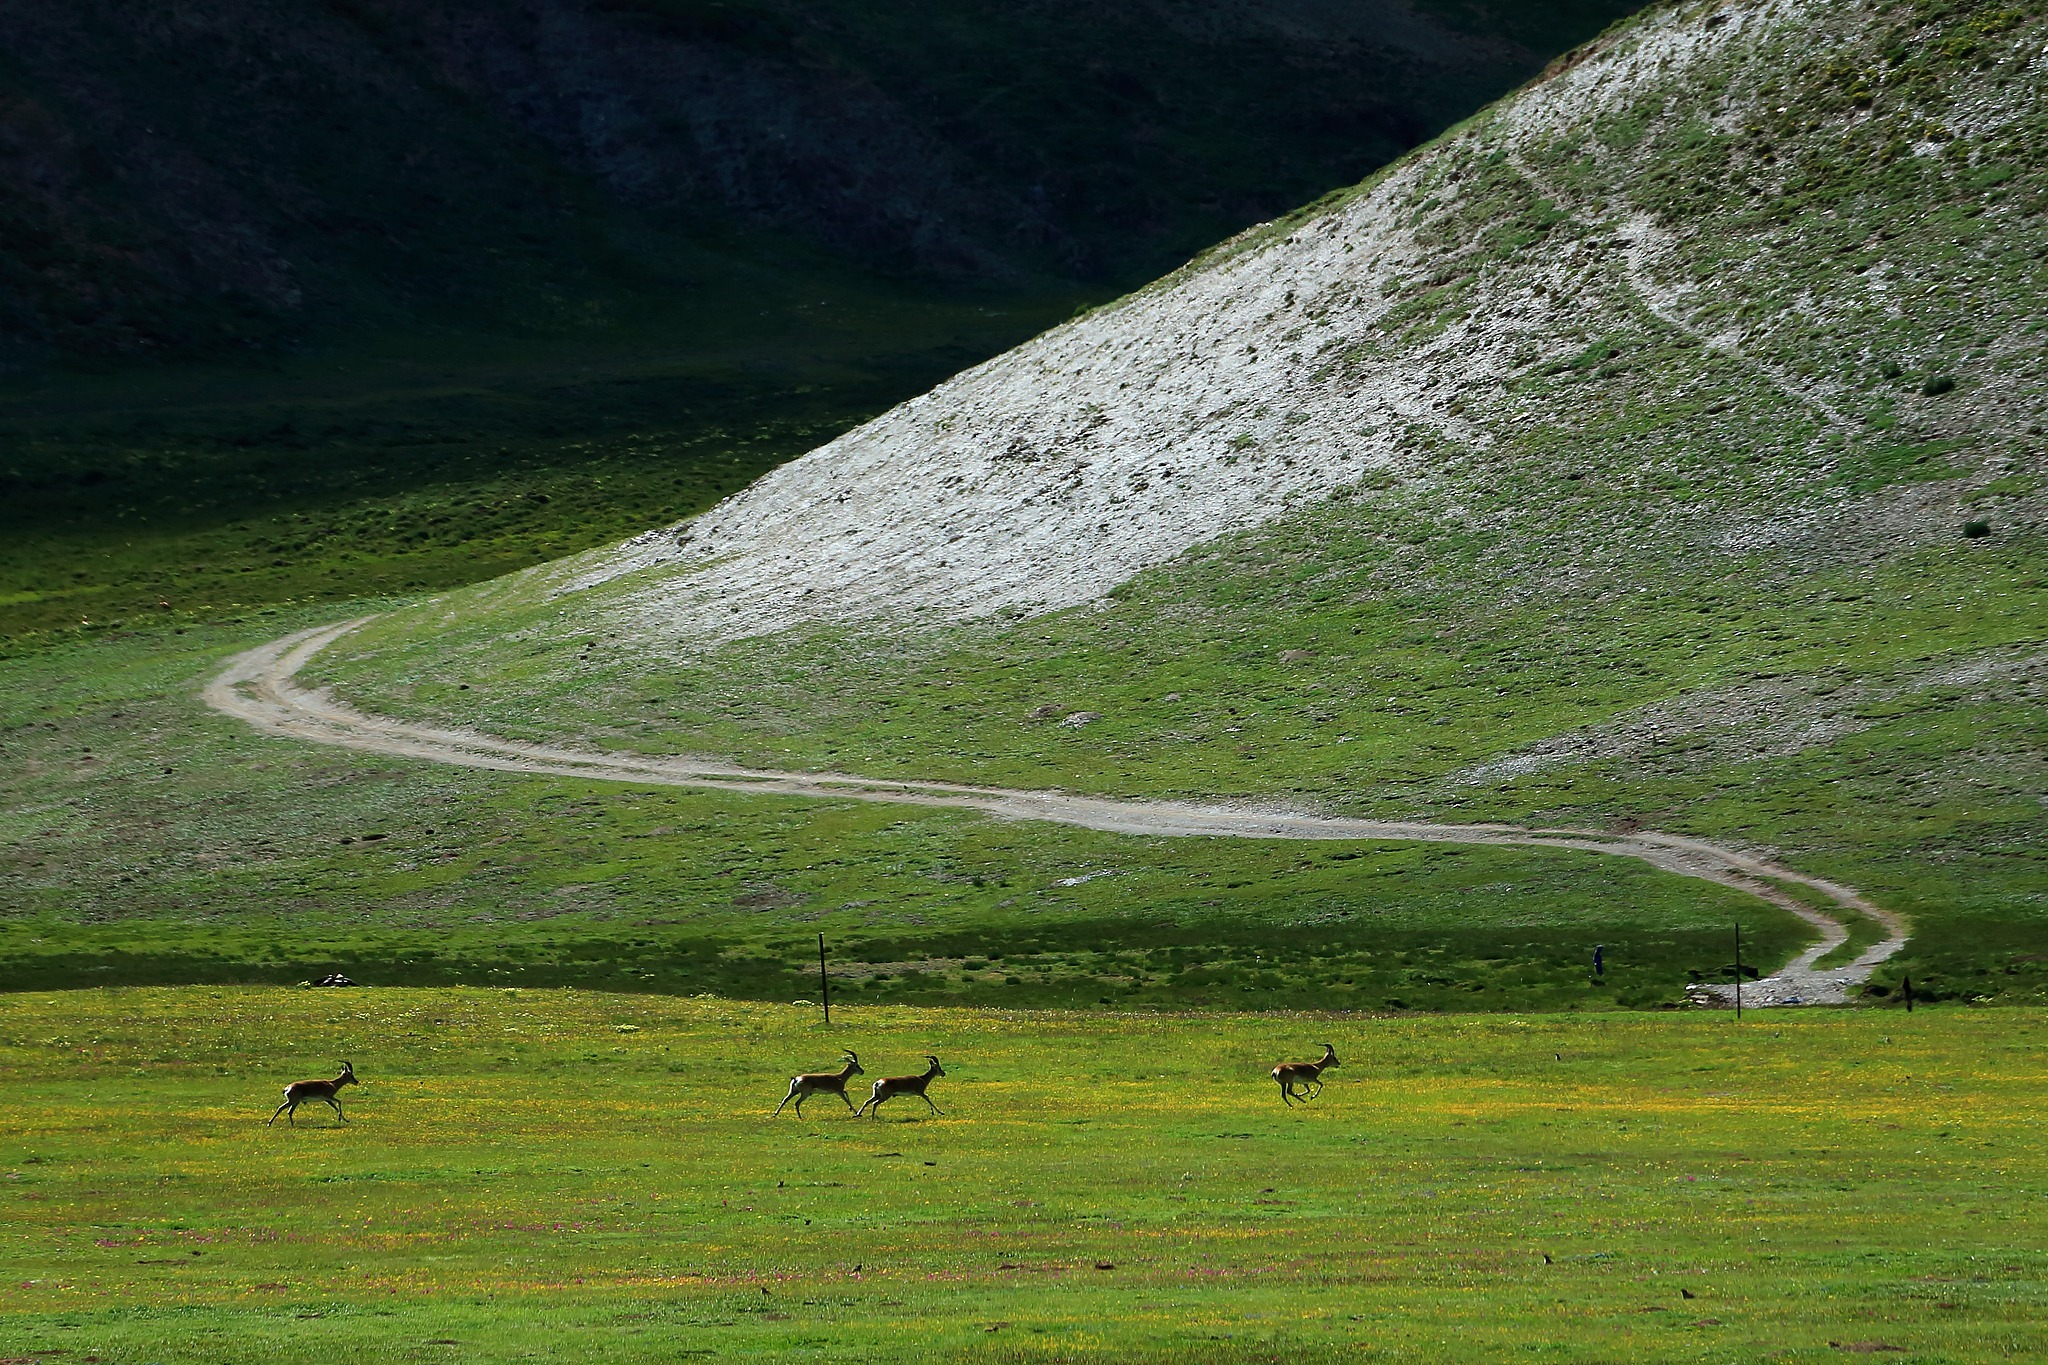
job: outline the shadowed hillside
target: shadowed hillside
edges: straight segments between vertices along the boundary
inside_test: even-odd
[[[765,265],[775,286],[818,250],[870,271],[1043,288],[1047,281],[1134,284],[1227,232],[1364,173],[1482,103],[1629,7],[1618,0],[1514,0],[1474,5],[1173,0],[1106,6],[1063,0],[976,7],[866,0],[484,0],[198,0],[173,6],[110,0],[54,5],[8,0],[0,104],[0,359],[263,349],[310,336],[448,322],[523,333],[585,333],[675,309],[730,304],[734,270]]]

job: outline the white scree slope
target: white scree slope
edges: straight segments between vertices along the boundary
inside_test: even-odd
[[[699,517],[555,567],[558,594],[614,583],[611,608],[630,637],[708,645],[799,625],[919,612],[934,621],[1075,606],[1218,535],[1256,525],[1381,470],[1397,470],[1427,490],[1430,476],[1415,464],[1418,430],[1482,451],[1503,422],[1527,421],[1497,382],[1521,366],[1510,354],[1534,337],[1554,355],[1572,347],[1585,311],[1616,290],[1611,267],[1598,261],[1544,257],[1503,269],[1485,307],[1415,347],[1379,360],[1336,392],[1320,382],[1327,357],[1394,307],[1400,288],[1445,267],[1443,254],[1416,241],[1414,191],[1437,157],[1514,153],[1520,139],[1548,134],[1671,68],[1801,22],[1810,0],[1772,0],[1724,11],[1713,25],[1673,11],[1650,18],[1608,49],[1533,87],[1330,213],[1051,332],[955,378],[778,470]],[[1636,239],[1629,274],[1641,276],[1644,239]],[[1471,418],[1460,397],[1487,394]]]

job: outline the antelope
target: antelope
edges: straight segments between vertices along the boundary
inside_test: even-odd
[[[1279,1085],[1284,1101],[1291,1106],[1297,1097],[1296,1087],[1314,1085],[1314,1091],[1301,1094],[1303,1101],[1314,1098],[1320,1094],[1323,1084],[1320,1078],[1322,1072],[1340,1064],[1332,1046],[1323,1042],[1324,1055],[1314,1062],[1283,1063],[1273,1068],[1270,1074]]]
[[[284,1114],[291,1126],[295,1126],[295,1111],[298,1104],[316,1100],[321,1101],[331,1106],[343,1123],[348,1122],[337,1097],[340,1089],[345,1086],[359,1083],[354,1075],[351,1062],[343,1060],[340,1075],[331,1079],[311,1079],[294,1082],[283,1088],[284,1100],[265,1125],[271,1126],[279,1114]]]
[[[851,1111],[854,1107],[846,1095],[845,1088],[852,1076],[864,1073],[855,1053],[849,1050],[845,1053],[846,1062],[838,1072],[802,1073],[792,1077],[788,1092],[773,1114],[778,1115],[791,1099],[796,1100],[796,1116],[800,1116],[803,1100],[816,1093],[832,1093],[838,1095]]]
[[[919,1075],[885,1077],[874,1081],[871,1095],[855,1113],[867,1112],[869,1117],[877,1117],[880,1103],[900,1095],[913,1094],[924,1099],[933,1112],[943,1116],[943,1112],[930,1100],[926,1090],[931,1081],[945,1075],[937,1057],[926,1054],[929,1065],[926,1071]]]

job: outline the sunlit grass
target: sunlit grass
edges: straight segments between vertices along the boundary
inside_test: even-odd
[[[870,1359],[996,1352],[1119,1360],[1139,1347],[1189,1359],[1374,1351],[1407,1358],[1483,1359],[1528,1350],[1567,1360],[1833,1358],[1828,1341],[1896,1345],[1924,1359],[2006,1359],[2048,1348],[2038,1320],[2047,1157],[2040,1135],[2042,1015],[2005,1010],[1730,1016],[1146,1016],[868,1008],[838,1010],[828,1035],[811,1009],[577,992],[240,990],[189,988],[0,997],[9,1102],[0,1126],[0,1185],[9,1208],[0,1269],[14,1289],[0,1335],[16,1352],[61,1348],[110,1360],[379,1359],[457,1339],[466,1358],[667,1359],[682,1351]],[[941,1119],[894,1101],[879,1121],[855,1120],[829,1097],[769,1120],[790,1071],[828,1064],[851,1045],[874,1078],[942,1056]],[[346,1055],[366,1083],[345,1093],[351,1125],[303,1110],[299,1126],[262,1126],[283,1081],[330,1071]],[[1285,1110],[1264,1069],[1327,1038],[1345,1060],[1316,1105]]]

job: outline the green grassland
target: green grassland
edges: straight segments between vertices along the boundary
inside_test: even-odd
[[[968,628],[879,648],[871,635],[785,637],[735,646],[649,674],[639,653],[564,623],[545,648],[501,642],[502,619],[409,641],[396,661],[373,633],[354,664],[318,671],[376,710],[453,717],[518,737],[574,732],[604,748],[726,753],[748,763],[1150,795],[1284,796],[1363,815],[1594,825],[1624,822],[1779,848],[1802,869],[1851,882],[1916,923],[1915,953],[1896,965],[1933,989],[2021,1000],[2044,988],[2042,757],[2043,547],[2036,537],[1953,541],[1891,562],[1793,574],[1762,556],[1739,569],[1641,560],[1531,603],[1481,595],[1470,575],[1497,539],[1450,531],[1409,557],[1434,559],[1398,593],[1373,583],[1392,555],[1336,510],[1140,579],[1111,603],[1032,621],[1026,630]],[[1585,747],[1516,775],[1486,767],[1558,736],[1585,738]],[[1630,741],[1628,720],[1677,696],[1694,717]],[[1083,729],[1029,717],[1044,705],[1102,715]],[[1754,739],[1766,726],[1784,733],[1760,756]]]
[[[1145,795],[1272,796],[1369,815],[1649,826],[1772,848],[1801,868],[1855,884],[1916,922],[1915,947],[1889,970],[1963,999],[2037,999],[2048,986],[2043,656],[2048,647],[2047,418],[2048,138],[2035,55],[2048,29],[2039,5],[1891,4],[1781,34],[1768,51],[1696,64],[1531,146],[1526,168],[1490,149],[1487,114],[1419,157],[1425,173],[1400,209],[1450,265],[1410,287],[1370,335],[1333,340],[1314,364],[1336,403],[1359,368],[1425,345],[1574,260],[1572,333],[1531,334],[1509,380],[1459,389],[1456,410],[1490,436],[1470,443],[1418,422],[1409,466],[1136,577],[1105,600],[1050,616],[935,628],[904,622],[796,631],[708,650],[633,633],[616,600],[650,589],[650,574],[561,598],[542,577],[485,584],[390,615],[314,662],[311,675],[372,710],[614,747],[727,754],[749,763]],[[1693,313],[1685,327],[1656,312],[1613,258],[1633,215],[1677,237],[1655,268]],[[1231,244],[1207,264],[1276,244],[1350,201],[1342,196]],[[1031,717],[1086,711],[1101,717],[1081,728]],[[1734,330],[1740,354],[1699,338]],[[1728,107],[1711,125],[1682,111]]]
[[[823,1031],[813,1009],[591,992],[464,989],[347,991],[184,988],[0,996],[0,1043],[11,1099],[0,1129],[1,1259],[11,1290],[0,1324],[11,1358],[119,1362],[752,1358],[860,1360],[1831,1360],[1859,1352],[1928,1363],[2023,1359],[2044,1353],[2044,1018],[2036,1011],[1656,1016],[1151,1015],[852,1007]],[[895,1100],[870,1122],[825,1098],[771,1120],[792,1069],[829,1064],[850,1045],[876,1076],[940,1055],[939,1116]],[[323,1110],[264,1128],[283,1081],[331,1072],[342,1055],[360,1072],[345,1128]],[[1328,1038],[1344,1060],[1315,1104],[1283,1109],[1265,1069]]]
[[[1568,851],[1374,843],[1138,838],[952,812],[519,776],[378,758],[261,736],[202,707],[196,692],[229,652],[283,633],[302,617],[257,613],[239,624],[114,633],[0,662],[0,989],[99,984],[302,980],[340,969],[368,983],[564,985],[779,1000],[815,995],[815,934],[829,935],[840,999],[1140,1008],[1580,1009],[1674,1005],[1688,981],[1727,979],[1730,924],[1742,921],[1754,964],[1780,961],[1807,940],[1803,924],[1745,895],[1613,857]],[[1607,945],[1607,977],[1589,975],[1593,944]]]

